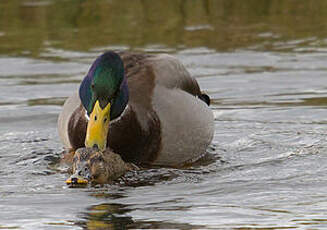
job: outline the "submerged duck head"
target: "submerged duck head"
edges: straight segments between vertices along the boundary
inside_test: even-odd
[[[103,151],[106,147],[110,121],[120,116],[124,110],[128,102],[128,91],[126,78],[125,78],[123,62],[118,54],[114,52],[106,52],[97,58],[92,65],[87,75],[83,80],[80,86],[79,93],[80,98],[89,119],[85,142],[85,147],[96,147]]]
[[[130,170],[136,169],[138,168],[130,164],[124,162],[119,155],[114,153],[108,149],[104,152],[100,151],[95,148],[80,148],[75,152],[73,160],[73,165],[72,169],[73,173],[66,181],[67,184],[72,185],[85,185],[89,183],[96,184],[103,184],[112,183],[116,179],[120,177]]]

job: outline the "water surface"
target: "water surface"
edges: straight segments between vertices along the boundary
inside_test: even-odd
[[[58,0],[1,0],[0,5],[0,209],[0,228],[29,229],[219,229],[325,229],[327,225],[327,169],[326,140],[327,120],[326,116],[327,102],[327,2],[323,0],[298,1],[284,0],[155,1],[118,1],[90,0],[80,1]],[[58,137],[56,127],[57,117],[64,101],[78,86],[93,60],[102,52],[109,49],[119,50],[123,49],[154,53],[169,53],[180,59],[212,99],[212,109],[215,115],[215,136],[206,158],[189,168],[179,169],[162,168],[146,170],[126,175],[128,183],[121,182],[111,186],[73,189],[67,187],[64,182],[68,175],[56,164],[63,149]]]

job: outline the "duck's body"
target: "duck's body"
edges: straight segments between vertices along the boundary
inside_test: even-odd
[[[204,154],[213,137],[214,130],[213,113],[205,102],[208,98],[202,94],[196,81],[176,58],[168,55],[157,55],[118,53],[123,62],[128,91],[128,102],[119,116],[110,122],[107,140],[107,145],[116,153],[120,154],[125,161],[141,164],[172,166],[180,165],[193,160]],[[81,101],[81,91],[79,96],[77,92],[67,100],[59,117],[58,124],[59,134],[66,148],[75,149],[84,146],[88,123],[85,106]]]

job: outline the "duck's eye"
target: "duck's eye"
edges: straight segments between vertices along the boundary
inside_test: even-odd
[[[99,174],[98,173],[94,173],[91,177],[92,180],[96,180],[99,176]]]
[[[106,123],[108,119],[106,117],[104,120],[104,123]]]
[[[97,120],[97,116],[95,116],[94,118],[95,122]]]

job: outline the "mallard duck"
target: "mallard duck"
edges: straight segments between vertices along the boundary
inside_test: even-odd
[[[72,175],[65,181],[69,185],[85,185],[91,182],[93,184],[104,184],[111,183],[120,177],[124,175],[127,171],[138,170],[138,167],[130,163],[124,162],[121,157],[110,150],[110,148],[107,148],[103,151],[99,151],[99,149],[93,148],[80,148],[76,150],[73,158],[72,167]]]
[[[80,84],[79,91],[75,93],[65,101],[62,111],[59,116],[58,123],[59,136],[67,149],[75,150],[81,147],[94,147],[103,150],[109,147],[125,161],[141,165],[176,166],[195,160],[204,154],[213,137],[214,129],[214,122],[213,113],[209,107],[210,99],[206,94],[201,93],[198,83],[189,73],[178,59],[170,55],[164,54],[141,54],[126,52],[115,52],[109,51],[104,53],[95,60],[86,76]]]

